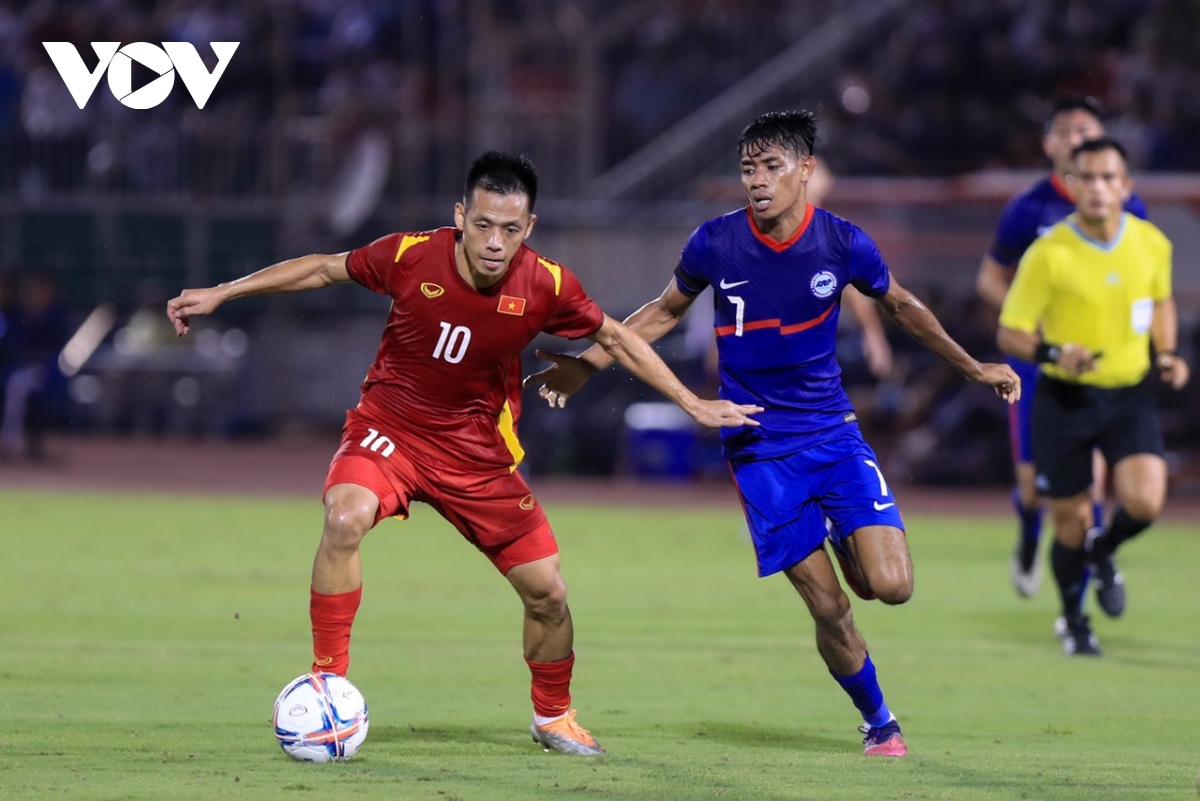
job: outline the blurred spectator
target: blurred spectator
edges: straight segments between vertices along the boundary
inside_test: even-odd
[[[19,310],[19,293],[17,280],[11,273],[0,272],[0,390],[5,386],[8,377],[16,366],[18,355],[18,347],[16,342]],[[3,393],[0,391],[0,414],[3,409]]]
[[[48,427],[59,420],[66,405],[66,381],[58,365],[58,357],[68,338],[68,322],[65,308],[59,301],[55,279],[47,272],[33,272],[21,281],[20,304],[15,313],[12,333],[15,356],[3,387],[3,415],[0,419],[0,455],[10,458],[40,459],[44,454],[44,436]]]
[[[904,144],[909,158],[903,168],[886,171],[923,175],[950,175],[985,168],[1018,168],[1037,160],[1039,120],[1045,115],[1045,98],[1070,91],[1094,94],[1107,106],[1124,112],[1128,126],[1154,126],[1153,142],[1145,145],[1147,168],[1167,170],[1187,169],[1196,160],[1197,147],[1178,147],[1179,135],[1200,123],[1200,107],[1182,87],[1195,84],[1198,49],[1179,45],[1178,26],[1196,16],[1195,5],[1187,2],[1070,2],[1055,4],[1018,0],[997,3],[920,0],[910,7],[896,29],[880,30],[873,41],[862,41],[860,53],[846,65],[861,78],[868,95],[867,108],[845,109],[839,98],[831,98],[838,114],[855,122],[846,128],[846,147],[835,155],[856,155],[861,149],[855,128],[863,124],[872,136]],[[878,170],[879,162],[836,158],[839,171],[861,174]],[[1153,96],[1153,102],[1133,103],[1139,92]]]
[[[853,0],[789,3],[782,0],[548,0],[351,0],[106,0],[101,3],[0,0],[0,191],[13,191],[17,163],[25,192],[69,191],[92,185],[141,192],[191,192],[216,195],[302,191],[337,172],[330,159],[355,119],[367,118],[393,136],[399,163],[414,165],[414,175],[389,178],[389,192],[411,197],[449,189],[439,165],[459,162],[470,137],[502,138],[487,144],[529,150],[559,186],[578,187],[578,157],[589,144],[556,159],[537,150],[594,140],[594,173],[614,166],[827,21],[856,7]],[[1052,5],[1036,0],[914,0],[828,60],[835,78],[800,82],[795,93],[821,105],[828,135],[824,154],[839,174],[950,175],[982,169],[1022,167],[1036,160],[1046,98],[1067,91],[1087,91],[1117,113],[1113,131],[1128,137],[1135,167],[1153,170],[1200,170],[1200,95],[1192,90],[1200,76],[1200,8],[1191,0],[1070,0]],[[90,41],[191,41],[210,70],[216,62],[209,41],[241,43],[204,111],[197,112],[180,83],[161,107],[131,114],[117,103],[102,78],[87,108],[78,110],[40,43],[70,40],[91,68]]]

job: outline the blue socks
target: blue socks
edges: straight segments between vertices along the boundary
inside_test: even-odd
[[[874,729],[887,724],[893,717],[883,699],[883,695],[877,680],[875,668],[868,653],[862,668],[852,676],[840,676],[830,671],[831,675],[847,693],[867,724]]]

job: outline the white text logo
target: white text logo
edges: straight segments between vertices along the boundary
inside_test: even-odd
[[[91,46],[98,59],[98,65],[90,72],[73,43],[67,42],[42,42],[43,45],[79,108],[83,109],[94,92],[102,74],[107,70],[110,92],[125,106],[136,109],[148,109],[159,105],[171,93],[177,72],[199,109],[203,109],[238,46],[239,42],[215,42],[209,43],[217,57],[216,67],[210,73],[192,44],[188,42],[163,42],[162,47],[146,42],[134,42],[121,46],[121,42],[92,42]],[[132,89],[134,61],[158,76],[136,90]]]

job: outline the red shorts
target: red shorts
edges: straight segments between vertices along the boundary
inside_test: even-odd
[[[520,473],[471,472],[467,465],[446,461],[444,450],[436,455],[418,440],[389,435],[357,409],[349,412],[340,446],[331,463],[324,485],[324,493],[337,484],[348,483],[362,486],[375,494],[379,501],[375,523],[387,516],[407,517],[409,503],[419,500],[433,507],[469,541],[485,554],[503,575],[516,566],[557,554],[559,549],[544,512]]]

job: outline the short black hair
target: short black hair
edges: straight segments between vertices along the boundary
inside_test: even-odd
[[[1059,115],[1075,111],[1083,111],[1091,115],[1099,122],[1103,123],[1105,119],[1105,113],[1099,102],[1091,95],[1071,94],[1058,97],[1054,102],[1045,124],[1045,128],[1048,132]]]
[[[807,109],[796,111],[775,111],[762,114],[749,124],[742,132],[738,141],[738,151],[739,157],[758,154],[770,147],[777,147],[791,152],[798,157],[814,155],[814,147],[816,136],[816,125],[815,114]]]
[[[464,204],[468,206],[476,188],[502,195],[523,194],[527,196],[529,201],[529,209],[532,213],[537,198],[538,182],[536,169],[531,161],[524,155],[493,150],[489,150],[476,158],[469,168],[465,182],[464,197]]]
[[[1081,153],[1101,152],[1107,150],[1113,150],[1121,156],[1123,162],[1128,166],[1128,156],[1126,148],[1115,138],[1106,136],[1084,141],[1071,150],[1071,160],[1074,161]]]

